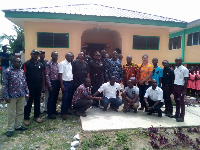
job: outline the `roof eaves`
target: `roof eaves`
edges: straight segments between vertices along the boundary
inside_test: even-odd
[[[187,27],[187,23],[179,22],[166,21],[154,20],[147,19],[133,18],[120,17],[110,16],[99,16],[89,15],[71,14],[56,13],[38,12],[21,12],[5,11],[4,9],[5,15],[5,17],[16,18],[31,18],[48,19],[52,19],[71,20],[86,21],[105,22],[122,23],[129,24],[133,24],[150,25],[161,26],[176,27],[185,28]]]

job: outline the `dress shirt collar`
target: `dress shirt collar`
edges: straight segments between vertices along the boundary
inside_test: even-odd
[[[65,58],[65,63],[67,64],[71,64],[71,62],[68,62]]]
[[[158,91],[158,85],[155,90]],[[152,86],[149,88],[153,90]]]

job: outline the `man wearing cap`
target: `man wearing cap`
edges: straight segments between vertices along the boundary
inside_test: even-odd
[[[3,52],[0,52],[1,67],[1,85],[2,83],[2,79],[3,73],[9,66],[9,60],[10,60],[9,56],[10,58],[9,54],[5,53],[7,52],[7,46],[2,46],[2,48]]]
[[[29,100],[28,100],[24,110],[24,124],[26,125],[30,125],[30,116],[33,100],[34,102],[34,119],[37,123],[41,123],[42,121],[42,119],[40,117],[40,100],[42,88],[42,84],[43,85],[43,89],[45,89],[44,70],[43,64],[38,61],[39,51],[38,51],[34,49],[34,50],[31,51],[31,59],[25,62],[22,67],[24,70],[26,77],[26,79],[30,94]]]
[[[48,113],[47,112],[47,106],[49,94],[48,87],[47,83],[45,86],[46,87],[44,97],[44,112]],[[45,71],[45,66],[48,61],[49,60],[45,60],[45,51],[44,50],[40,50],[39,58],[40,56],[39,62],[41,62],[43,64],[44,68]],[[42,92],[44,92],[43,90]],[[45,80],[46,82],[46,79]]]

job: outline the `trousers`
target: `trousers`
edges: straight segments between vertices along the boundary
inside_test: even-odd
[[[31,107],[32,109],[32,104],[34,101],[34,118],[36,118],[40,116],[40,99],[41,95],[42,87],[33,87],[29,86],[29,101],[28,99],[27,104],[24,109],[24,118],[25,120],[29,120],[30,119]]]
[[[7,120],[8,124],[7,131],[12,131],[15,129],[13,128],[18,128],[22,126],[23,121],[24,109],[25,97],[19,97],[17,98],[11,98],[11,102],[7,104],[7,116],[8,122]]]

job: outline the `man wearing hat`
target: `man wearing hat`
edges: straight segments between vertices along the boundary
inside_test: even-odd
[[[47,106],[49,94],[48,87],[47,83],[45,86],[46,87],[44,95],[44,112],[47,113]],[[45,66],[48,61],[49,60],[45,60],[45,51],[43,50],[38,51],[40,52],[39,57],[40,57],[39,62],[41,62],[43,64],[44,68],[44,71],[45,69],[46,71]],[[42,92],[44,92],[43,90]],[[45,80],[46,82],[46,79]]]
[[[24,110],[24,124],[26,125],[30,125],[30,116],[33,100],[34,102],[34,119],[37,123],[41,123],[42,121],[43,120],[39,117],[40,115],[40,100],[42,88],[42,84],[43,85],[43,89],[45,89],[44,70],[43,64],[38,61],[39,51],[38,51],[34,49],[34,50],[31,51],[31,59],[25,62],[22,67],[24,70],[26,77],[26,79],[30,94],[29,100],[28,100]]]

